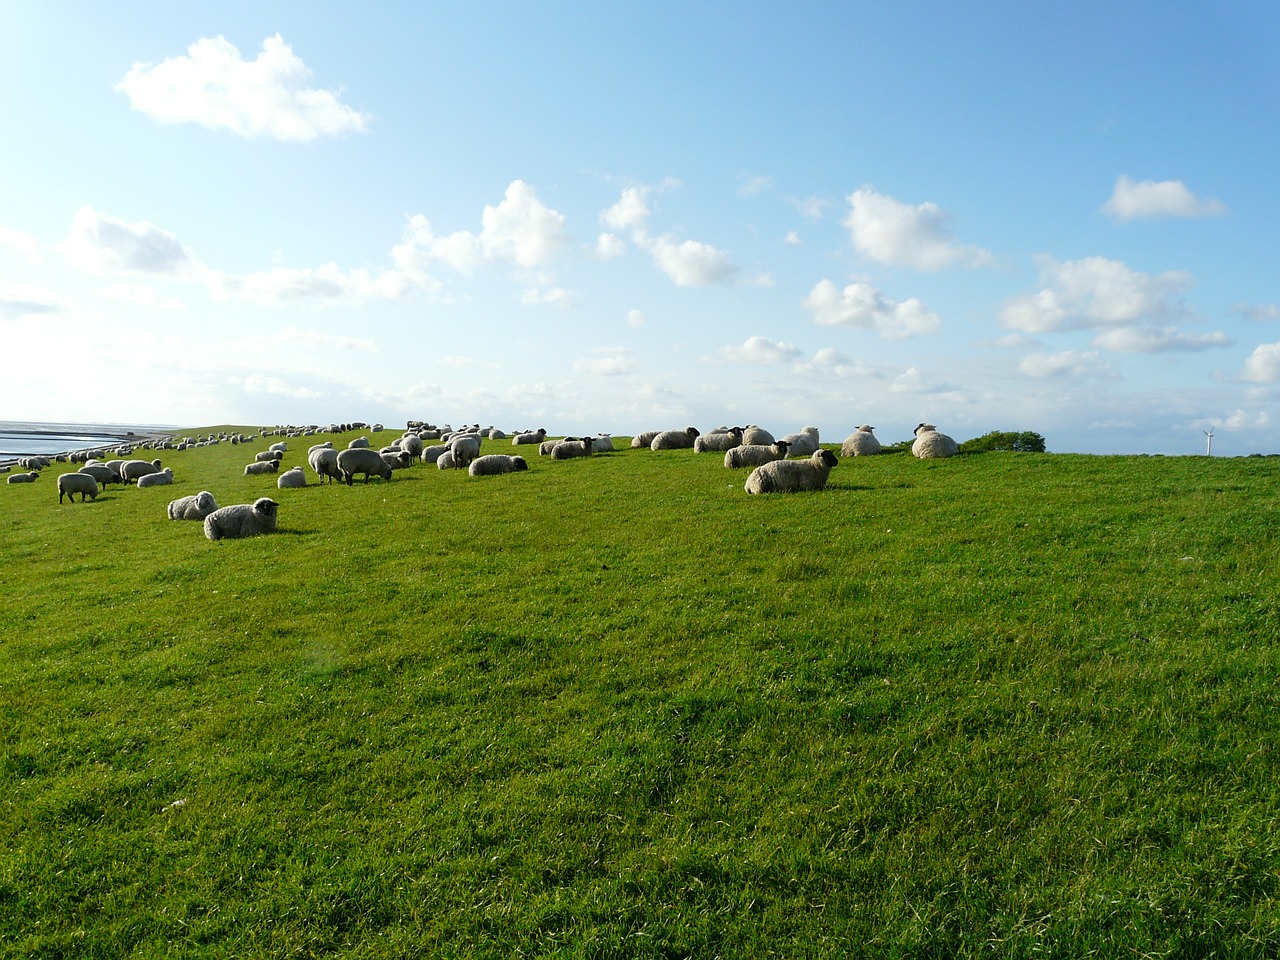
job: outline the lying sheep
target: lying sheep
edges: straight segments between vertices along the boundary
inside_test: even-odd
[[[424,464],[431,464],[436,463],[440,456],[448,451],[449,447],[444,444],[436,444],[424,447],[419,457]]]
[[[473,477],[499,475],[508,473],[528,470],[528,465],[524,457],[492,454],[479,457],[471,462],[468,469],[469,476]]]
[[[779,460],[770,462],[756,468],[747,479],[744,488],[748,494],[779,492],[794,492],[824,489],[831,469],[839,463],[837,457],[828,450],[821,449],[805,460]]]
[[[412,465],[414,461],[414,456],[406,451],[402,450],[387,451],[383,450],[378,453],[392,470],[405,469]]]
[[[170,502],[168,506],[168,515],[171,520],[193,520],[202,521],[219,508],[212,493],[208,491],[202,491],[197,494],[180,498]]]
[[[789,445],[784,441],[776,441],[770,445],[754,444],[742,444],[725,452],[724,466],[731,469],[752,468],[778,460],[783,460],[787,457]]]
[[[580,439],[567,437],[554,445],[551,451],[552,460],[561,460],[580,457],[588,457],[593,454],[594,438],[584,438]]]
[[[128,460],[123,462],[119,469],[119,473],[123,483],[127,484],[136,481],[139,477],[159,472],[161,468],[161,461],[157,459],[153,461],[135,460]]]
[[[691,449],[699,433],[695,427],[690,426],[682,430],[669,430],[658,433],[651,441],[650,448],[655,451],[673,449]]]
[[[541,444],[546,438],[547,432],[545,428],[539,428],[537,431],[516,433],[512,438],[512,445],[532,445]]]
[[[244,471],[244,475],[249,476],[257,475],[274,474],[278,472],[279,466],[279,461],[272,459],[273,460],[256,461],[245,466]]]
[[[338,468],[338,458],[339,452],[330,447],[320,447],[312,450],[308,456],[309,464],[317,476],[318,482],[331,482],[335,480],[342,481],[343,477]]]
[[[137,485],[139,489],[155,486],[166,485],[172,484],[173,478],[173,473],[171,468],[167,467],[156,473],[145,475],[138,478]]]
[[[263,497],[250,504],[238,504],[216,509],[204,518],[204,531],[207,538],[213,540],[241,538],[261,534],[276,532],[278,505],[274,500]]]
[[[605,452],[614,452],[615,448],[613,443],[613,439],[611,435],[601,433],[591,438],[592,442],[592,455]]]
[[[539,456],[545,456],[550,455],[559,441],[554,439],[543,441],[539,446]]]
[[[378,452],[378,451],[367,448],[349,448],[338,453],[337,462],[338,469],[347,485],[352,485],[355,474],[363,474],[365,484],[373,475],[389,481],[392,476],[392,469]]]
[[[693,448],[695,452],[724,452],[742,444],[743,428],[735,427],[724,430],[716,430],[699,436],[695,439]]]
[[[744,429],[743,440],[743,444],[756,445],[769,445],[775,442],[775,438],[771,432],[757,425],[752,424]]]
[[[5,481],[10,484],[27,483],[33,483],[39,476],[38,472],[33,471],[31,472],[10,474]]]
[[[456,465],[452,451],[446,448],[443,452],[436,457],[435,462],[439,470],[454,469]]]
[[[348,445],[348,449],[370,448],[370,442],[368,438],[364,436],[351,440]]]
[[[958,455],[958,445],[954,439],[937,431],[934,425],[926,423],[920,423],[914,431],[916,438],[913,442],[911,449],[912,454],[920,459],[948,458]]]
[[[874,427],[864,424],[859,427],[844,440],[840,455],[844,457],[873,455],[881,453],[882,448],[881,442],[873,434]]]
[[[81,503],[87,498],[96,499],[99,492],[97,481],[91,476],[83,473],[76,472],[61,474],[57,480],[59,503],[63,502],[64,493],[74,503],[74,496],[77,492],[81,494]]]
[[[819,449],[819,433],[818,428],[811,426],[805,426],[798,433],[788,434],[781,439],[789,444],[788,457],[809,457]]]
[[[277,489],[303,488],[307,486],[306,478],[302,466],[298,465],[280,474],[277,480]]]
[[[255,461],[260,462],[264,462],[272,460],[279,461],[283,459],[283,452],[273,448],[268,450],[259,452],[255,454]]]

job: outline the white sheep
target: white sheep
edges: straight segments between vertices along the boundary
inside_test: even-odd
[[[167,467],[156,473],[144,475],[138,478],[137,485],[139,489],[155,486],[166,485],[172,484],[173,478],[173,473],[171,468]]]
[[[818,428],[811,426],[806,426],[796,433],[786,435],[781,439],[789,444],[788,457],[809,457],[819,449],[819,433]]]
[[[497,454],[491,454],[476,458],[470,464],[468,470],[469,476],[476,477],[497,475],[528,470],[527,460],[520,456],[512,456]]]
[[[700,432],[695,427],[690,426],[682,430],[669,430],[658,433],[651,441],[650,447],[653,451],[675,449],[691,449]]]
[[[481,440],[478,434],[462,434],[453,438],[450,443],[450,447],[457,468],[466,468],[472,460],[480,455]]]
[[[731,469],[752,468],[778,460],[784,460],[787,456],[789,445],[784,441],[776,441],[768,445],[760,444],[742,444],[725,452],[724,467]]]
[[[433,445],[424,447],[420,456],[421,461],[425,464],[431,464],[436,463],[441,456],[449,450],[448,444],[435,444]]]
[[[539,456],[546,456],[551,454],[559,440],[552,439],[543,441],[539,446]]]
[[[409,454],[411,458],[417,458],[422,454],[424,445],[421,438],[415,434],[407,434],[400,439],[400,449]]]
[[[456,465],[452,451],[447,448],[435,458],[435,462],[439,470],[453,469]]]
[[[279,468],[279,461],[274,460],[256,461],[245,466],[244,471],[245,476],[272,474],[277,473]]]
[[[370,442],[367,437],[362,436],[351,440],[348,445],[348,449],[370,448]]]
[[[170,502],[168,506],[168,515],[171,520],[193,520],[202,521],[218,508],[214,495],[208,491],[202,491],[197,494],[180,498]]]
[[[551,451],[552,460],[563,460],[572,458],[587,457],[593,455],[594,438],[582,438],[566,437],[554,445]]]
[[[881,453],[882,448],[881,442],[873,434],[874,427],[864,424],[859,427],[844,440],[840,455],[844,457],[873,455]]]
[[[912,455],[922,459],[948,458],[958,455],[958,445],[954,439],[937,431],[934,425],[926,423],[920,423],[914,431],[916,438],[913,442],[911,449]]]
[[[632,438],[631,445],[631,449],[639,449],[650,448],[653,440],[662,431],[645,431],[638,434]]]
[[[312,450],[308,455],[308,463],[317,476],[318,482],[331,482],[344,480],[337,466],[339,452],[330,447],[319,447]]]
[[[277,485],[278,489],[290,489],[303,488],[307,486],[305,474],[301,465],[298,465],[280,474],[277,479]]]
[[[63,502],[64,493],[74,503],[74,496],[77,492],[81,494],[81,503],[87,498],[96,499],[99,491],[97,481],[90,475],[76,472],[61,474],[57,480],[59,503]]]
[[[93,462],[83,465],[78,472],[91,476],[96,480],[100,487],[104,489],[110,482],[119,484],[123,482],[118,473],[112,470],[102,463]]]
[[[283,458],[283,452],[273,448],[268,450],[259,452],[255,454],[255,461],[260,462],[264,462],[272,460],[279,461]]]
[[[757,425],[752,424],[745,428],[743,434],[742,443],[748,445],[762,445],[766,446],[775,442],[775,438],[771,432]]]
[[[748,494],[779,492],[793,492],[824,489],[831,469],[839,463],[837,458],[830,450],[821,449],[805,460],[779,460],[770,462],[756,468],[747,479],[744,488]]]
[[[161,468],[161,461],[157,459],[152,461],[136,460],[128,460],[123,462],[119,469],[120,476],[125,484],[136,481],[139,477],[149,474],[159,472]]]
[[[724,429],[720,429],[700,435],[695,439],[693,448],[695,452],[724,452],[742,444],[743,428],[737,427]]]
[[[541,444],[546,438],[546,428],[540,428],[534,431],[517,432],[512,438],[512,445],[532,445]]]
[[[592,455],[604,452],[615,452],[612,436],[608,434],[599,433],[591,438],[592,442]]]
[[[38,479],[40,473],[32,471],[32,472],[19,473],[11,474],[6,478],[6,482],[10,484],[31,483]]]
[[[264,496],[251,504],[237,504],[217,509],[204,518],[204,531],[207,538],[213,540],[240,538],[276,532],[277,523],[278,503]]]
[[[343,479],[348,486],[352,485],[354,474],[364,474],[364,482],[368,482],[371,476],[377,476],[385,480],[390,480],[392,476],[392,469],[378,452],[369,448],[349,448],[338,453],[337,465]]]

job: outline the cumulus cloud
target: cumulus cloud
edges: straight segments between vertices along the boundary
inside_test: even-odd
[[[1023,358],[1019,364],[1020,371],[1027,376],[1039,379],[1061,377],[1070,377],[1075,378],[1096,375],[1105,371],[1105,366],[1098,351],[1081,352],[1070,350],[1050,354],[1046,353],[1033,354]]]
[[[802,199],[793,199],[792,202],[800,214],[807,219],[819,220],[824,218],[827,209],[834,205],[831,201],[815,197],[809,197]]]
[[[804,243],[796,231],[791,230],[784,236],[784,244],[788,246],[800,246]]]
[[[793,344],[775,341],[761,336],[751,336],[742,345],[725,347],[719,352],[722,357],[731,361],[762,364],[773,364],[791,362],[801,359],[804,354]]]
[[[169,58],[158,64],[135,63],[115,88],[129,97],[132,108],[162,123],[195,123],[213,130],[226,130],[245,138],[264,137],[281,141],[307,142],[322,137],[364,132],[368,117],[341,103],[334,93],[311,86],[312,72],[278,34],[265,40],[257,59],[245,62],[237,48],[222,36],[199,39],[188,48],[187,55]]]
[[[614,233],[603,232],[598,235],[595,247],[595,256],[601,260],[611,260],[620,257],[626,250],[626,243]]]
[[[201,269],[189,251],[170,233],[153,224],[145,222],[131,223],[103,214],[85,205],[73,217],[68,237],[59,248],[71,261],[87,272],[98,274],[117,271],[174,276]]]
[[[898,340],[935,332],[941,325],[941,319],[919,300],[914,298],[900,303],[890,300],[881,291],[866,283],[855,283],[840,289],[831,281],[824,279],[815,285],[802,303],[804,307],[811,311],[815,322],[827,326],[845,326],[876,331],[884,339]]]
[[[620,198],[616,203],[601,213],[600,218],[601,222],[615,232],[629,232],[643,239],[647,233],[647,223],[650,212],[647,201],[649,190],[644,187],[627,187],[622,190]]]
[[[1120,327],[1103,332],[1094,339],[1093,344],[1115,352],[1139,353],[1152,353],[1170,351],[1196,351],[1229,345],[1229,341],[1225,333],[1192,334],[1184,333],[1172,327]]]
[[[992,260],[989,252],[977,247],[960,244],[953,239],[948,226],[949,217],[934,203],[908,205],[865,186],[848,196],[850,211],[842,223],[848,229],[855,248],[866,257],[886,265],[911,267],[923,271],[935,271],[955,265],[973,267],[984,266]]]
[[[291,384],[281,378],[260,374],[252,374],[241,379],[231,381],[241,385],[245,392],[253,394],[262,394],[309,400],[323,399],[326,394],[308,387]]]
[[[667,234],[654,241],[651,251],[655,264],[678,286],[684,287],[705,286],[726,280],[735,274],[737,269],[726,253],[711,245],[691,240],[676,242]]]
[[[13,320],[26,316],[41,315],[59,312],[64,308],[64,304],[55,294],[32,285],[0,283],[0,318]]]
[[[1117,180],[1111,196],[1100,209],[1110,217],[1119,222],[1143,219],[1187,218],[1194,219],[1221,216],[1226,213],[1226,206],[1214,198],[1198,198],[1179,180],[1170,180],[1157,182],[1148,180],[1136,182],[1127,176],[1120,176]]]
[[[630,326],[637,329],[642,326],[647,322],[647,318],[644,312],[638,309],[631,309],[627,315],[627,321]]]
[[[364,269],[345,271],[333,262],[315,268],[292,268],[280,267],[241,276],[211,270],[206,278],[210,294],[215,300],[241,299],[262,304],[277,304],[306,301],[357,302],[373,299],[399,302],[409,299],[415,286],[408,277],[393,270],[376,275]]]
[[[594,357],[576,359],[573,363],[574,372],[582,375],[605,376],[618,376],[632,372],[635,365],[634,358],[630,350],[620,347],[602,347],[593,350]]]
[[[1240,379],[1251,382],[1262,383],[1275,383],[1280,381],[1280,343],[1259,344],[1245,361],[1240,375]]]

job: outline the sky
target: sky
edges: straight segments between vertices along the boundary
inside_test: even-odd
[[[1280,452],[1280,6],[1271,2],[719,2],[227,3],[0,1],[0,419],[204,426],[426,421],[574,434],[759,423],[779,435],[813,424],[833,444],[866,422],[886,444],[907,439],[922,420],[962,441],[994,430],[1039,432],[1054,453],[1229,455]]]

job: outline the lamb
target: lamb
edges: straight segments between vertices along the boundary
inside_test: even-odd
[[[650,446],[653,451],[671,449],[691,449],[700,432],[694,427],[690,426],[682,430],[671,430],[663,431],[656,435],[651,442]]]
[[[208,491],[202,491],[197,494],[180,498],[170,502],[168,506],[168,515],[171,520],[193,520],[202,521],[218,508],[216,501],[212,493]]]
[[[757,425],[749,425],[744,431],[742,440],[743,444],[752,445],[769,445],[775,442],[775,437],[767,430]]]
[[[11,474],[6,478],[6,482],[10,484],[27,483],[33,483],[39,476],[38,472],[33,471],[31,472],[19,473]]]
[[[307,484],[304,472],[302,466],[298,465],[290,469],[279,475],[277,479],[277,489],[304,488]]]
[[[926,423],[920,423],[914,431],[916,437],[910,450],[915,457],[923,459],[944,458],[952,457],[958,455],[958,446],[954,439],[937,431],[934,425]]]
[[[821,449],[805,460],[779,460],[770,462],[756,468],[747,479],[744,488],[748,494],[779,492],[794,492],[824,489],[831,469],[839,463],[837,457],[827,449]]]
[[[167,467],[156,473],[144,475],[138,478],[137,485],[139,489],[155,486],[172,484],[173,478],[173,473],[171,468]]]
[[[126,460],[120,467],[119,472],[123,483],[127,484],[136,480],[140,477],[149,474],[159,472],[161,468],[161,461],[157,459],[152,461],[136,460]]]
[[[338,468],[338,452],[330,447],[320,447],[312,450],[308,456],[309,464],[317,476],[319,482],[331,482],[335,480],[342,481],[343,477]]]
[[[796,433],[786,435],[781,439],[789,444],[788,457],[809,457],[819,449],[819,433],[818,428],[811,426],[806,426]]]
[[[462,434],[454,438],[450,443],[456,465],[460,468],[466,468],[471,461],[480,455],[481,440],[479,436],[474,434]]]
[[[476,477],[497,475],[528,470],[528,465],[524,457],[494,454],[479,457],[471,462],[468,469],[469,476]]]
[[[349,486],[353,484],[353,476],[358,473],[364,475],[364,482],[367,483],[371,476],[377,476],[385,480],[390,480],[392,476],[392,469],[378,452],[369,448],[349,448],[338,453],[337,465],[343,479]]]
[[[244,475],[249,476],[256,475],[275,474],[279,468],[279,461],[274,460],[256,461],[246,465],[244,469]]]
[[[275,532],[277,527],[278,503],[264,496],[251,504],[237,504],[217,509],[204,518],[204,533],[209,540],[232,539]]]
[[[446,448],[435,460],[437,467],[441,470],[452,469],[456,467],[453,453],[450,449]]]
[[[789,445],[784,441],[776,441],[770,445],[756,444],[742,444],[725,452],[724,467],[731,469],[737,469],[750,467],[754,468],[773,461],[786,459]]]
[[[551,451],[552,460],[561,460],[582,457],[588,457],[592,455],[594,442],[592,437],[580,439],[567,437],[554,445]]]
[[[863,424],[844,440],[841,451],[841,457],[874,455],[881,453],[882,445],[872,432],[875,428],[869,425]]]
[[[653,440],[662,431],[645,431],[632,437],[631,448],[636,449],[650,448]]]
[[[530,431],[516,433],[512,438],[512,445],[528,445],[541,444],[546,438],[546,428],[540,428],[536,431]]]
[[[695,439],[693,448],[695,452],[724,452],[742,444],[743,428],[735,427],[724,430],[717,430],[699,436]]]
[[[57,484],[59,503],[63,502],[64,493],[74,503],[74,494],[78,492],[81,496],[81,503],[87,498],[97,499],[99,491],[97,481],[90,475],[76,472],[63,474],[58,477]]]

